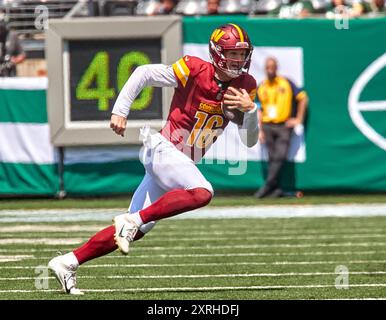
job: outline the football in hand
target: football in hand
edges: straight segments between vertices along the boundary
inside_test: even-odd
[[[227,105],[223,102],[222,105],[222,109],[223,113],[227,119],[236,124],[241,126],[243,123],[244,117],[244,113],[241,111],[237,109],[229,109]],[[226,94],[233,95],[233,93],[229,90],[227,90]]]

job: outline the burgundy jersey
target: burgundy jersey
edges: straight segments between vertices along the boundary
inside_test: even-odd
[[[175,90],[171,105],[167,123],[165,127],[161,130],[161,134],[169,140],[181,151],[197,163],[222,132],[227,125],[229,121],[224,115],[222,111],[221,104],[225,90],[219,87],[214,78],[215,72],[214,66],[210,63],[193,56],[185,56],[173,64],[173,69],[178,82],[178,86]],[[229,85],[237,89],[245,88],[253,101],[256,95],[256,81],[250,74],[244,74],[230,81]]]

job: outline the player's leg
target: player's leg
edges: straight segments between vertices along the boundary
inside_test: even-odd
[[[152,161],[146,164],[146,169],[152,176],[160,187],[168,191],[153,204],[139,212],[142,222],[146,223],[153,220],[158,220],[173,216],[177,214],[198,208],[208,204],[212,197],[213,193],[213,189],[210,183],[206,180],[193,161],[184,154],[178,150],[170,143],[163,143],[153,152]]]
[[[115,227],[112,225],[100,231],[85,244],[79,248],[73,251],[79,263],[82,264],[88,261],[107,254],[117,249],[117,246],[114,239]],[[161,189],[148,173],[145,176],[133,196],[128,212],[131,213],[136,212],[141,209],[145,208],[158,199],[161,195],[165,193],[165,190]],[[142,226],[137,233],[134,240],[138,240],[143,237],[143,235],[152,229],[155,223],[156,222],[150,221]]]
[[[278,197],[283,193],[278,184],[280,173],[283,166],[286,160],[288,152],[290,142],[291,132],[292,129],[288,128],[283,125],[272,128],[272,131],[274,131],[274,137],[270,143],[274,145],[270,148],[269,157],[269,167],[266,182],[264,187],[265,195],[269,195]]]
[[[267,143],[269,158],[269,165],[268,174],[266,180],[266,185],[269,189],[269,191],[273,190],[276,187],[278,175],[281,165],[280,161],[279,156],[281,145],[279,145],[279,128],[275,126],[270,129],[271,133],[268,137]]]
[[[112,252],[118,248],[114,239],[115,231],[115,227],[112,225],[93,235],[85,244],[71,252],[54,258],[49,263],[49,268],[52,270],[66,292],[73,294],[82,294],[76,287],[76,271],[79,266],[80,265],[88,261],[105,255]],[[142,209],[160,197],[165,191],[160,188],[151,178],[147,173],[134,194],[131,202],[130,209]],[[138,240],[153,227],[154,223],[149,223],[142,226],[141,231],[138,232],[134,240]]]
[[[136,229],[140,228],[150,222],[167,218],[181,213],[199,208],[208,204],[212,198],[213,192],[212,186],[204,177],[191,159],[190,159],[174,147],[167,144],[162,145],[164,146],[159,146],[152,155],[152,161],[145,165],[146,169],[157,182],[162,189],[169,190],[151,205],[130,215],[122,215],[115,218],[116,220],[115,226],[117,231],[116,238],[119,248],[124,253],[128,253],[129,245],[136,233]]]
[[[107,254],[117,249],[117,246],[114,239],[115,229],[114,224],[96,233],[90,240],[79,248],[74,250],[73,252],[77,259],[80,265],[88,261]],[[134,212],[147,206],[152,202],[158,199],[165,191],[160,188],[151,178],[150,175],[146,174],[141,183],[134,194],[129,208],[129,212]],[[148,232],[153,227],[154,223],[150,223],[141,227],[134,240],[138,240],[143,237],[144,233]]]
[[[166,193],[167,191],[159,186],[155,180],[150,174],[146,173],[146,174],[140,187],[136,191],[133,197],[128,210],[128,214],[133,214],[141,210],[146,208],[159,199],[162,195]],[[138,240],[151,230],[152,230],[156,223],[156,220],[153,220],[141,225],[135,237],[135,240]]]
[[[254,195],[258,198],[262,198],[266,196],[274,189],[275,185],[275,176],[274,172],[276,148],[277,148],[276,141],[277,137],[275,128],[270,124],[263,124],[263,128],[265,139],[265,144],[267,148],[268,154],[268,172],[267,177],[264,184]]]
[[[272,187],[272,191],[271,196],[275,196],[277,197],[282,195],[282,191],[279,185],[279,180],[282,169],[287,157],[289,149],[292,130],[291,128],[288,128],[284,125],[277,128],[277,135],[275,143],[275,151],[273,155],[272,163],[269,170],[269,174],[267,180]]]
[[[118,246],[122,253],[127,254],[129,250],[129,243],[136,240],[139,233],[142,235],[144,234],[140,231],[144,226],[152,226],[156,221],[170,217],[181,213],[199,208],[208,204],[212,198],[212,194],[205,188],[200,187],[187,190],[181,189],[177,189],[167,192],[154,203],[148,207],[133,214],[125,214],[118,216],[114,219],[115,227],[115,239]],[[149,228],[146,232],[151,230]]]

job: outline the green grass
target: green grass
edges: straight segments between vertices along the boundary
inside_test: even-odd
[[[35,266],[45,265],[57,251],[67,252],[75,247],[67,245],[35,244],[33,239],[43,238],[62,239],[79,238],[85,241],[97,230],[111,222],[79,222],[16,224],[41,229],[28,232],[18,232],[5,229],[16,225],[11,223],[0,223],[0,239],[31,238],[31,242],[24,244],[1,244],[0,257],[7,255],[31,255],[24,260],[9,262],[0,262],[0,299],[179,299],[332,299],[355,298],[386,298],[386,217],[363,218],[230,219],[176,220],[162,220],[152,232],[143,239],[134,243],[129,256],[122,256],[118,251],[87,263],[78,270],[78,284],[81,289],[100,291],[88,292],[83,296],[71,296],[58,292],[46,292],[35,289]],[[337,289],[335,285],[336,277],[335,268],[340,265],[346,266],[349,271],[349,289]],[[65,229],[74,226],[87,226],[87,231],[81,230],[69,232]],[[49,278],[49,289],[60,289],[55,279]],[[12,292],[6,290],[32,290],[32,292]],[[103,292],[103,290],[116,290],[113,292]],[[50,226],[50,231],[41,231]]]
[[[255,199],[251,194],[238,194],[234,195],[226,194],[215,195],[209,206],[213,207],[228,206],[244,206],[267,205],[283,205],[316,204],[360,203],[386,203],[386,194],[363,194],[333,195],[325,195],[307,194],[302,198],[275,198]],[[67,198],[62,200],[54,199],[0,199],[0,210],[42,209],[51,208],[49,209],[96,208],[127,208],[130,203],[130,196],[125,197],[107,198]]]

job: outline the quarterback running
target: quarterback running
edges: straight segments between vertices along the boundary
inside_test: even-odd
[[[223,131],[230,121],[237,123],[242,142],[249,147],[256,144],[258,136],[257,106],[254,102],[256,91],[256,80],[248,74],[253,48],[247,32],[236,24],[226,24],[215,29],[210,38],[209,47],[211,63],[192,56],[185,56],[172,65],[150,64],[137,67],[122,89],[113,107],[110,126],[116,134],[124,136],[131,105],[145,86],[164,87],[174,87],[174,94],[166,124],[160,132],[151,132],[147,126],[141,132],[144,148],[140,156],[146,170],[146,174],[133,196],[128,212],[115,217],[112,225],[98,232],[85,244],[69,253],[55,257],[48,264],[67,294],[83,294],[76,286],[76,272],[78,267],[86,262],[119,249],[124,254],[128,254],[131,242],[138,240],[153,228],[157,221],[205,206],[212,200],[213,188],[195,165]]]

